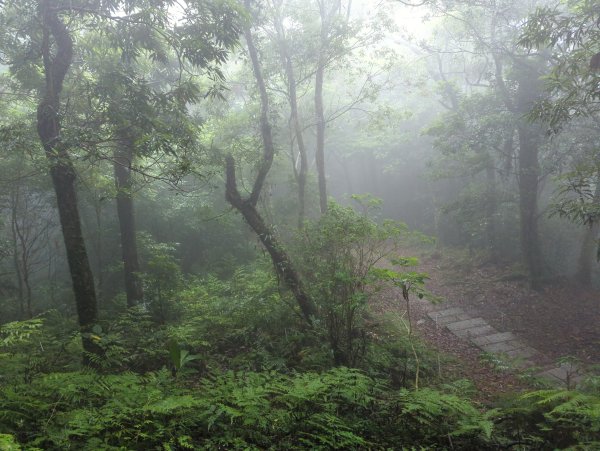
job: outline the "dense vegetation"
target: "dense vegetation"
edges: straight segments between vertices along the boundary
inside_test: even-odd
[[[520,2],[431,0],[420,3],[325,0],[0,0],[0,391],[0,450],[109,449],[600,449],[600,382],[592,375],[575,390],[556,389],[534,381],[530,391],[485,402],[471,382],[444,370],[450,358],[430,349],[416,333],[410,309],[417,300],[442,301],[431,292],[412,252],[442,252],[454,245],[493,263],[506,265],[538,290],[557,274],[588,287],[598,283],[599,184],[600,8],[594,0]]]

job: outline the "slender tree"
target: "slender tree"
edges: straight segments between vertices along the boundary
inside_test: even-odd
[[[133,198],[132,191],[133,187],[132,180],[132,167],[134,155],[134,145],[133,138],[125,131],[121,131],[119,139],[115,147],[113,164],[115,183],[117,192],[116,196],[117,212],[119,224],[125,288],[128,308],[134,306],[143,299],[143,287],[139,272],[140,268],[137,245]]]
[[[240,212],[248,224],[256,234],[269,253],[276,272],[280,279],[293,294],[306,321],[311,323],[316,310],[313,302],[304,289],[300,276],[276,235],[274,230],[266,224],[257,209],[257,205],[263,186],[272,164],[275,152],[271,125],[269,121],[269,100],[257,52],[249,26],[247,23],[244,27],[244,35],[259,93],[261,110],[260,119],[260,127],[263,146],[263,153],[250,195],[246,198],[242,197],[237,187],[235,164],[234,158],[229,154],[226,159],[226,198],[229,203]],[[246,0],[246,8],[250,5]]]
[[[288,101],[289,101],[293,135],[293,139],[296,143],[298,148],[298,167],[296,170],[296,159],[293,157],[294,172],[298,186],[298,201],[299,205],[298,218],[298,227],[301,228],[303,224],[305,216],[305,200],[308,165],[308,157],[303,135],[303,129],[298,106],[297,81],[292,57],[281,14],[281,0],[277,0],[274,5],[274,22],[280,55],[283,64],[286,77]]]

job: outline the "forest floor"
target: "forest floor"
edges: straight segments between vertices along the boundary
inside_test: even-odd
[[[480,258],[453,251],[435,252],[430,250],[406,249],[403,253],[407,256],[418,256],[421,264],[416,270],[428,273],[431,279],[427,283],[428,290],[442,298],[444,307],[459,307],[485,320],[496,329],[503,332],[511,332],[541,353],[537,358],[536,364],[545,365],[567,357],[578,359],[583,367],[600,363],[600,291],[583,289],[563,278],[548,282],[544,288],[538,291],[532,290],[525,279],[512,267],[488,264]],[[427,314],[430,309],[422,301],[412,303],[412,316],[417,332],[431,346],[446,354],[456,358],[456,366],[445,369],[459,376],[463,375],[473,381],[484,399],[530,388],[530,382],[519,376],[519,372],[502,370],[492,361],[485,360],[481,350],[467,340],[458,337],[445,328],[437,325]],[[386,311],[404,310],[399,294],[392,291],[382,296],[379,305]]]

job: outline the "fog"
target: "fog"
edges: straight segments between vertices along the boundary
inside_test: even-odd
[[[285,0],[93,1],[5,0],[0,9],[0,449],[594,449],[600,443],[598,377],[600,329],[600,163],[598,143],[600,128],[600,11],[594,1],[432,0]]]

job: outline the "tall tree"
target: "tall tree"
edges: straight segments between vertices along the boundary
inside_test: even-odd
[[[299,274],[285,250],[279,241],[274,230],[266,224],[257,209],[257,204],[267,176],[271,168],[275,152],[271,125],[269,119],[270,109],[267,91],[257,50],[255,46],[249,24],[245,24],[244,29],[244,35],[254,75],[258,88],[260,99],[260,125],[263,153],[250,195],[246,198],[242,197],[237,186],[234,156],[228,155],[226,159],[226,198],[230,204],[240,212],[248,224],[258,236],[261,242],[268,251],[277,274],[280,279],[293,294],[306,321],[311,323],[316,310],[314,303],[305,290]],[[250,3],[246,0],[246,8]]]
[[[42,27],[41,49],[45,81],[45,86],[37,112],[37,125],[38,133],[50,165],[50,171],[56,195],[59,214],[75,296],[76,305],[84,350],[90,353],[97,354],[102,351],[90,336],[93,325],[97,322],[97,305],[94,281],[82,232],[75,187],[76,176],[68,147],[61,138],[61,95],[65,77],[71,65],[73,56],[73,40],[67,27],[59,16],[59,10],[56,4],[48,0],[40,0],[38,5]],[[89,357],[84,357],[84,361],[90,362]]]
[[[532,123],[525,118],[533,108],[541,93],[541,86],[539,64],[529,61],[519,63],[515,69],[518,86],[516,94],[515,112],[522,118],[517,125],[518,141],[518,175],[521,241],[522,252],[527,266],[533,287],[538,288],[542,277],[542,258],[538,222],[539,211],[538,204],[540,175],[539,154],[544,134],[544,130],[540,124]]]
[[[461,54],[463,59],[457,63],[463,65],[463,84],[468,91],[486,89],[497,97],[504,104],[497,112],[510,116],[512,120],[506,122],[503,143],[495,157],[498,162],[505,161],[504,173],[513,172],[512,160],[515,155],[517,165],[514,171],[518,189],[521,258],[528,271],[532,286],[538,287],[542,278],[543,264],[538,224],[540,214],[539,201],[541,181],[555,168],[548,164],[546,173],[540,168],[541,150],[547,142],[543,126],[533,123],[530,113],[541,96],[542,88],[541,78],[547,66],[547,59],[542,55],[529,55],[518,43],[518,25],[530,11],[529,6],[510,1],[502,4],[495,3],[478,5],[450,4],[443,2],[432,2],[431,8],[447,20],[448,40],[444,45],[445,49],[442,53]],[[488,183],[494,182],[492,178],[488,177]],[[488,169],[487,174],[491,176],[493,172]],[[452,48],[448,49],[448,41]],[[489,233],[493,233],[490,225]]]
[[[132,168],[134,156],[134,140],[127,131],[123,130],[115,147],[113,164],[116,190],[117,215],[119,223],[121,247],[127,305],[130,307],[134,306],[143,299],[143,287],[139,272],[140,268],[137,245],[133,198]]]
[[[33,1],[28,2],[6,1],[0,18],[7,26],[2,31],[1,41],[3,55],[10,64],[14,75],[26,86],[35,89],[35,75],[41,65],[44,79],[37,115],[38,133],[47,157],[54,186],[73,285],[84,350],[93,353],[101,353],[100,348],[90,339],[90,332],[97,318],[97,307],[93,276],[90,268],[80,220],[75,189],[76,173],[73,158],[74,150],[88,148],[106,140],[105,131],[110,121],[92,121],[82,128],[72,126],[78,122],[66,113],[74,114],[61,97],[68,72],[72,69],[74,52],[81,49],[74,49],[73,33],[77,33],[78,44],[94,31],[101,30],[86,56],[90,57],[97,49],[110,55],[127,47],[132,60],[146,56],[156,61],[165,60],[165,46],[175,47],[179,62],[206,69],[206,73],[214,82],[208,93],[214,95],[220,89],[224,76],[218,68],[213,68],[227,59],[228,51],[237,41],[237,27],[238,10],[230,5],[217,2],[191,1],[179,4],[184,10],[184,19],[174,19],[169,12],[170,2],[150,1],[139,4],[116,0],[107,2]],[[157,94],[154,98],[167,112],[174,104],[185,105],[188,101],[190,92],[198,94],[188,83],[181,83],[170,93]],[[63,125],[65,117],[71,120],[66,139]],[[37,53],[30,48],[39,48],[41,63],[36,57]],[[179,117],[172,117],[172,124],[180,124]],[[38,22],[42,24],[42,32],[38,33],[36,26]],[[168,141],[161,137],[155,141],[163,144]],[[131,39],[121,39],[127,30]],[[127,225],[132,215],[125,213]],[[97,102],[89,101],[90,106],[98,106]],[[177,135],[177,127],[173,127],[173,136]],[[83,97],[93,98],[88,91]],[[162,38],[163,42],[157,42],[157,36]],[[75,85],[78,80],[68,80]],[[131,226],[127,232],[131,236]]]
[[[552,67],[550,74],[545,78],[543,98],[538,101],[530,116],[546,124],[551,132],[557,135],[566,134],[569,138],[571,149],[584,148],[582,158],[572,157],[572,172],[567,175],[568,183],[565,190],[561,190],[556,208],[559,214],[576,223],[583,223],[586,227],[581,245],[576,276],[580,283],[587,285],[591,283],[592,262],[598,248],[597,235],[599,219],[597,189],[592,186],[598,183],[598,167],[599,163],[596,138],[589,144],[590,132],[597,136],[600,131],[599,85],[600,79],[600,55],[598,51],[600,11],[595,2],[581,0],[572,2],[567,5],[557,4],[552,7],[545,6],[537,9],[528,19],[520,38],[521,44],[532,50],[536,49],[551,55]],[[582,125],[583,132],[576,131]]]
[[[296,159],[292,157],[294,168],[294,172],[298,186],[298,227],[301,228],[305,219],[306,187],[308,168],[308,157],[303,135],[303,128],[298,106],[297,81],[291,52],[283,22],[281,7],[282,7],[282,0],[276,0],[273,6],[274,22],[279,50],[285,73],[287,85],[287,94],[289,103],[293,134],[293,139],[296,143],[298,148],[298,168],[296,168]]]
[[[330,50],[332,35],[334,32],[334,21],[341,8],[341,0],[316,0],[319,11],[320,21],[319,46],[317,52],[317,59],[315,75],[315,107],[316,129],[316,145],[315,158],[318,177],[319,200],[321,215],[327,212],[327,188],[325,166],[325,139],[326,123],[323,100],[323,88],[326,68],[330,60]]]

